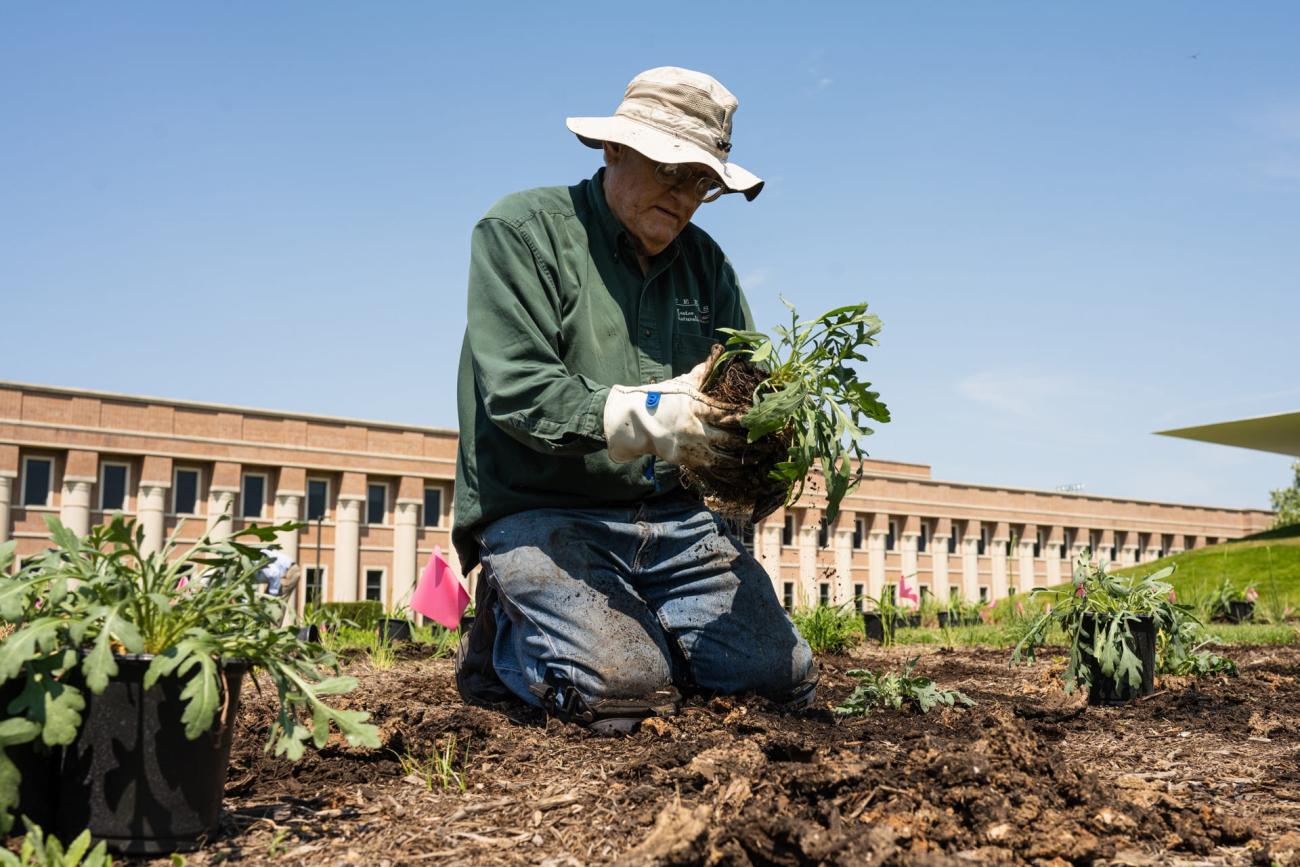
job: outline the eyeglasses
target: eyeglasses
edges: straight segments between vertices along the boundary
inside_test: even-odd
[[[727,189],[718,179],[709,174],[690,171],[685,164],[676,164],[656,163],[654,172],[656,180],[663,185],[675,189],[687,189],[701,204],[717,200]]]

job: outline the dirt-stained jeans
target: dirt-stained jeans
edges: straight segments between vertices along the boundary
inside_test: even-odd
[[[779,603],[766,572],[713,512],[683,497],[667,497],[631,507],[574,510],[546,509],[525,511],[494,521],[480,532],[482,578],[494,583],[500,596],[493,660],[498,675],[509,689],[531,705],[540,702],[529,686],[545,682],[548,670],[566,680],[587,701],[640,698],[673,684],[726,694],[751,691],[782,702],[815,677],[811,651]]]

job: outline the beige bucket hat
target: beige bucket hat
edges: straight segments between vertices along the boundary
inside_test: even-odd
[[[612,117],[569,117],[565,124],[587,147],[600,148],[605,141],[627,145],[652,160],[664,163],[699,163],[713,168],[729,192],[740,192],[752,201],[762,189],[765,181],[727,159],[731,148],[732,119],[739,102],[720,82],[706,74],[678,67],[659,67],[638,74],[628,85],[622,101]]]

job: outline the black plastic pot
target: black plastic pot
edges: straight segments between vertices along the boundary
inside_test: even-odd
[[[1135,690],[1126,681],[1120,682],[1103,674],[1099,663],[1090,656],[1084,655],[1090,677],[1089,704],[1096,706],[1123,705],[1135,698],[1154,693],[1156,630],[1153,617],[1145,616],[1129,620],[1129,626],[1132,637],[1129,647],[1140,659],[1142,670],[1141,682]],[[1079,640],[1083,644],[1091,646],[1096,625],[1094,615],[1085,615],[1082,621]]]
[[[949,627],[950,621],[955,620],[949,612],[945,611],[939,611],[937,614],[939,628],[943,629]]]
[[[17,835],[25,833],[26,829],[20,817],[24,815],[43,828],[52,828],[56,809],[57,788],[52,784],[62,752],[61,748],[47,748],[38,737],[37,741],[9,746],[5,751],[9,759],[15,764],[21,777],[19,789],[19,805],[13,816],[14,822],[11,833]],[[7,682],[0,688],[0,718],[9,718],[8,706],[25,688],[25,676]]]
[[[298,630],[297,635],[298,640],[311,643],[320,643],[321,639],[321,634],[320,627],[315,624],[301,626]]]
[[[1229,601],[1228,621],[1235,623],[1247,622],[1253,620],[1253,613],[1255,606],[1255,602],[1245,601]]]
[[[868,612],[864,612],[863,615],[865,633],[867,638],[883,644],[884,636],[883,619],[879,613]]]
[[[468,632],[473,626],[476,615],[474,614],[463,614],[458,625],[461,632]]]
[[[919,628],[921,625],[921,614],[910,614],[906,616],[905,622],[908,627],[915,628]]]
[[[377,629],[379,637],[384,640],[392,642],[412,640],[412,625],[410,621],[393,618],[380,618],[377,622]]]
[[[223,709],[211,730],[192,741],[185,738],[181,692],[185,682],[175,677],[164,678],[148,691],[142,685],[151,656],[118,657],[119,674],[98,697],[85,690],[86,707],[77,740],[65,750],[59,781],[57,827],[65,840],[88,828],[95,839],[105,840],[112,851],[127,854],[156,854],[197,849],[216,829],[226,777],[234,720],[238,711],[241,680],[250,667],[242,662],[225,664],[227,692]]]

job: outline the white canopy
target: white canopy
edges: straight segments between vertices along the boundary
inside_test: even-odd
[[[1156,432],[1162,435],[1271,452],[1300,457],[1300,411]]]

